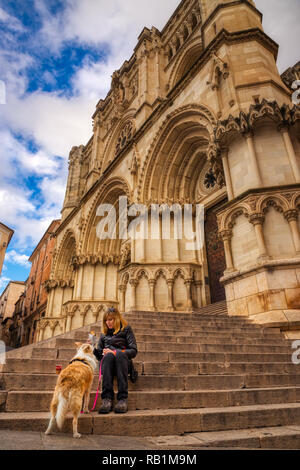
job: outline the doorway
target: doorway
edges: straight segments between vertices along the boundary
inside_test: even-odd
[[[223,242],[218,233],[218,229],[216,213],[215,213],[218,208],[226,202],[226,200],[224,200],[207,210],[205,216],[205,225],[204,229],[205,233],[206,249],[208,268],[209,284],[211,300],[211,303],[215,303],[226,299],[225,290],[223,286],[221,285],[220,280],[226,268],[225,254]]]

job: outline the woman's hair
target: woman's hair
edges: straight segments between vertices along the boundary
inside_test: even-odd
[[[102,326],[102,330],[105,336],[107,334],[108,328],[106,322],[108,318],[112,318],[115,320],[114,325],[114,334],[118,333],[121,329],[122,332],[127,325],[128,325],[127,321],[123,318],[118,309],[114,307],[109,307],[103,316]]]

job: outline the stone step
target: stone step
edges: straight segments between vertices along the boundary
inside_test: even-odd
[[[153,335],[176,336],[192,337],[210,334],[218,335],[222,335],[226,334],[243,336],[250,337],[256,337],[260,338],[263,337],[280,338],[283,336],[277,331],[273,331],[273,329],[258,329],[250,330],[246,328],[218,329],[213,327],[203,328],[199,327],[195,328],[189,327],[182,330],[174,329],[165,327],[164,329],[155,327],[151,328],[146,328],[142,327],[140,328],[135,328],[133,329],[135,336]],[[87,333],[84,331],[75,331],[73,337],[74,339],[79,340],[85,340],[87,337]]]
[[[159,324],[149,323],[146,324],[136,323],[129,322],[135,334],[149,334],[149,332],[153,332],[157,333],[162,332],[165,334],[173,334],[188,335],[192,333],[194,336],[199,333],[205,333],[236,334],[241,333],[262,336],[275,336],[278,340],[281,336],[284,339],[279,329],[272,328],[261,328],[245,326],[233,326],[211,325],[204,326],[201,324],[189,324],[187,328],[180,325],[163,323]],[[83,330],[77,330],[73,335],[67,337],[76,337],[80,334],[82,334],[86,337],[93,330],[97,338],[101,336],[101,328],[91,325],[90,327]]]
[[[184,343],[143,343],[138,345],[139,352],[137,358],[141,358],[140,354],[144,352],[169,352],[194,353],[205,352],[205,346],[213,346],[212,350],[207,352],[218,353],[226,353],[226,346],[237,346],[233,351],[233,353],[254,354],[288,354],[291,358],[292,350],[291,346],[282,345],[277,345],[272,342],[268,342],[266,346],[261,340],[258,344],[256,341],[254,347],[250,344],[237,344],[237,343],[225,345],[221,342],[214,342],[209,344],[205,343],[198,343],[194,344]],[[42,358],[70,358],[75,352],[75,348],[73,347],[50,348],[40,347],[36,347],[23,356],[23,358],[29,357]],[[228,353],[231,352],[230,347]]]
[[[129,391],[141,391],[162,390],[166,391],[189,390],[218,390],[278,387],[300,386],[300,374],[278,374],[268,373],[266,374],[244,374],[226,375],[222,374],[208,375],[170,375],[166,376],[152,375],[140,375],[137,382],[133,384],[129,381]],[[53,370],[53,373],[37,374],[39,373],[4,373],[0,378],[0,391],[34,390],[53,391],[57,381],[57,376]],[[96,391],[98,383],[98,375],[95,374],[93,382],[92,390]]]
[[[194,433],[187,433],[182,436],[160,436],[147,439],[152,445],[154,449],[173,450],[178,450],[182,449],[187,450],[214,449],[218,448],[237,449],[262,449],[266,450],[277,449],[285,450],[286,449],[300,449],[300,426],[294,425],[290,426],[266,427],[224,431],[218,431]]]
[[[300,374],[300,369],[296,364],[288,363],[259,363],[209,362],[200,362],[196,363],[190,362],[181,363],[157,362],[145,362],[142,367],[143,375],[192,375],[203,374],[207,375],[224,374],[244,374],[251,373],[256,374],[275,373]]]
[[[254,340],[264,339],[264,336],[260,335],[242,334],[228,334],[228,335],[217,332],[213,333],[200,333],[193,335],[178,334],[169,332],[165,334],[153,331],[153,332],[150,331],[146,333],[135,333],[137,344],[139,347],[139,343],[148,342],[175,342],[179,343],[186,342],[192,343],[196,342],[200,342],[206,339],[206,342],[211,339],[217,339],[224,341],[239,340],[239,342],[243,342],[248,339],[248,342],[252,342],[252,338]],[[58,338],[69,342],[65,344],[72,344],[73,340],[73,347],[75,342],[84,342],[88,340],[88,337],[82,333],[78,333],[75,338]],[[276,342],[276,337],[269,335],[265,338]],[[286,342],[280,340],[279,340],[281,344],[286,344]],[[56,344],[63,344],[62,342]],[[50,346],[48,343],[47,346]]]
[[[105,415],[100,415],[96,412],[79,416],[78,431],[84,434],[143,436],[179,435],[184,433],[203,432],[249,429],[253,428],[298,425],[300,424],[300,403],[291,403],[287,404],[274,404],[217,408],[180,409],[162,410],[133,410],[123,415],[112,413]],[[0,412],[0,429],[7,429],[44,432],[48,426],[49,418],[49,412]],[[70,433],[72,428],[72,417],[67,417],[62,431]]]
[[[186,375],[209,374],[258,373],[285,373],[300,374],[300,366],[291,362],[276,362],[268,363],[259,361],[250,363],[246,362],[213,361],[209,362],[205,361],[201,361],[193,362],[190,357],[184,362],[164,362],[156,360],[141,361],[138,355],[134,362],[135,366],[139,373],[145,375]],[[56,365],[60,364],[64,369],[68,364],[70,360],[58,359],[46,359],[34,358],[30,359],[14,358],[8,358],[6,364],[0,365],[0,372],[5,372],[46,373],[56,369]]]
[[[141,325],[144,327],[158,327],[162,326],[173,327],[183,327],[187,322],[189,326],[203,327],[207,327],[211,326],[229,328],[235,327],[238,328],[260,329],[263,328],[259,325],[251,323],[232,321],[226,319],[222,320],[213,319],[205,320],[200,319],[198,320],[193,320],[185,319],[187,320],[163,319],[151,319],[153,318],[145,319],[129,318],[128,321],[129,324],[135,327]],[[95,327],[99,330],[101,329],[101,325],[96,323]]]
[[[151,410],[162,409],[227,407],[263,404],[295,403],[300,401],[300,387],[278,388],[242,390],[198,391],[132,391],[129,395],[128,406],[129,410]],[[53,391],[11,391],[7,392],[5,409],[1,410],[8,412],[35,412],[49,411],[51,402],[53,395]],[[96,393],[92,391],[89,404],[89,409],[93,408],[96,397]],[[101,397],[99,393],[95,409],[97,411],[101,404]]]
[[[291,352],[287,353],[245,353],[241,352],[235,353],[210,352],[204,353],[188,350],[184,352],[178,346],[176,351],[177,352],[161,351],[155,351],[155,348],[148,351],[139,351],[137,358],[138,362],[150,362],[154,361],[167,362],[206,362],[210,361],[214,362],[218,361],[222,362],[276,362],[289,362],[291,359]],[[51,348],[36,348],[32,350],[32,358],[55,359],[70,360],[76,353],[76,348],[63,348],[59,349]]]
[[[272,338],[253,338],[247,340],[238,336],[236,337],[228,337],[205,335],[202,337],[187,337],[180,336],[180,337],[173,336],[140,335],[136,337],[139,352],[140,350],[151,350],[159,348],[156,344],[164,345],[171,350],[178,350],[179,347],[196,346],[198,352],[215,352],[217,347],[217,351],[247,352],[251,352],[253,346],[253,352],[287,352],[291,351],[292,340],[275,340]],[[73,348],[75,342],[80,341],[68,338],[59,337],[42,344],[38,343],[38,346],[44,348]],[[22,353],[17,353],[18,357],[21,357]],[[31,350],[29,350],[29,357],[31,357]],[[202,349],[198,350],[198,345]]]

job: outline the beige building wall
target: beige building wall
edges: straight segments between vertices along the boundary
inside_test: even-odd
[[[10,281],[9,283],[3,292],[0,298],[0,318],[1,316],[3,321],[7,318],[11,318],[13,315],[15,307],[15,304],[25,289],[25,283],[20,281]]]
[[[0,221],[0,277],[2,270],[5,256],[7,248],[13,235],[14,231],[2,223]]]

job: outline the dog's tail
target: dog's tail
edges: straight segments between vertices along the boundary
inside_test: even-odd
[[[59,393],[58,398],[58,404],[57,408],[56,419],[57,425],[60,430],[62,429],[66,414],[68,409],[68,399],[62,394],[64,393]]]

